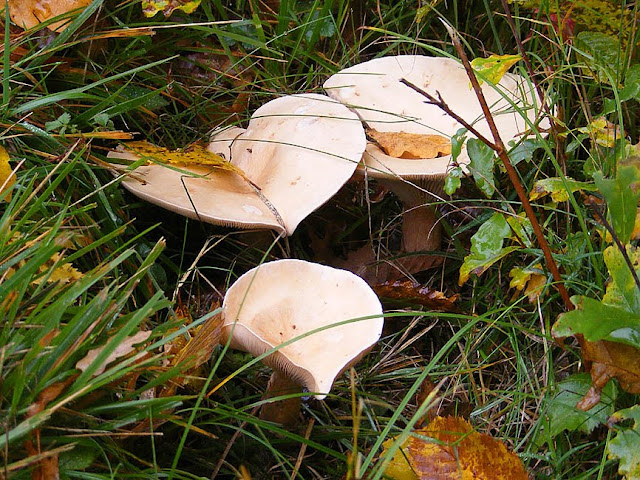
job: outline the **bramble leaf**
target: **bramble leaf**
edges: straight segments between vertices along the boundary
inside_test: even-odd
[[[615,437],[610,440],[607,446],[608,458],[619,459],[619,468],[618,472],[630,480],[640,478],[640,450],[638,447],[638,443],[640,436],[640,404],[614,413],[611,420],[616,421],[629,420],[633,420],[633,427],[618,431]]]
[[[640,171],[634,166],[622,166],[618,168],[616,177],[613,179],[605,179],[600,171],[594,174],[594,180],[598,189],[606,199],[613,228],[622,243],[625,244],[629,242],[634,228],[638,201],[640,194],[631,187],[640,181]]]
[[[477,186],[479,187],[488,198],[492,197],[495,190],[495,183],[493,171],[496,158],[492,149],[477,139],[472,139],[467,140],[467,149],[470,160],[469,169],[472,173]]]
[[[459,272],[459,286],[467,281],[472,273],[477,275],[481,275],[485,271],[493,264],[509,253],[521,247],[515,246],[503,248],[504,239],[510,236],[511,230],[502,213],[496,212],[478,230],[473,236],[470,255],[466,256]]]

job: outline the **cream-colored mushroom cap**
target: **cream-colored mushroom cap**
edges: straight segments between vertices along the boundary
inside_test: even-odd
[[[263,362],[287,375],[321,399],[329,392],[335,378],[349,366],[357,361],[378,341],[383,328],[382,308],[378,298],[366,282],[351,272],[300,260],[279,260],[258,266],[241,276],[228,290],[223,303],[223,342],[231,336],[230,347],[249,352],[256,357],[284,343],[318,329],[324,329],[298,339],[267,356]]]
[[[437,98],[438,92],[451,109],[488,138],[493,138],[463,66],[455,60],[448,58],[405,55],[379,58],[345,69],[330,77],[323,85],[328,95],[349,106],[373,129],[385,132],[403,132],[421,134],[434,134],[451,137],[463,126],[436,106],[425,102],[425,97],[399,81],[403,78]],[[531,127],[523,117],[533,124],[539,110],[532,84],[520,75],[506,73],[497,86],[484,82],[482,89],[505,145],[511,140],[518,139]],[[369,145],[363,160],[371,176],[400,176],[409,180],[416,180],[424,176],[440,175],[444,177],[451,160],[450,155],[432,159],[401,159],[388,156],[374,145]],[[468,163],[468,157],[464,148],[457,162]],[[549,128],[549,121],[545,119],[538,124],[542,128]]]
[[[125,187],[141,198],[187,216],[216,224],[245,228],[266,227],[292,234],[300,222],[334,195],[355,171],[366,146],[365,134],[358,117],[343,105],[323,95],[306,94],[285,96],[266,103],[254,113],[245,132],[239,128],[225,130],[214,135],[208,148],[211,152],[221,154],[245,173],[255,187],[235,173],[206,167],[167,168],[161,165],[149,165],[136,168],[134,176],[123,181]]]

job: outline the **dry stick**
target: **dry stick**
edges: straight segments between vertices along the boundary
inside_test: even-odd
[[[449,25],[445,24],[475,92],[493,137],[495,145],[491,142],[487,143],[481,137],[477,137],[493,149],[501,160],[510,180],[514,187],[523,206],[527,216],[531,223],[539,245],[544,255],[547,266],[551,272],[557,289],[561,296],[567,310],[573,310],[574,308],[550,249],[540,225],[516,170],[512,165],[503,142],[498,131],[492,115],[477,79],[457,35]]]

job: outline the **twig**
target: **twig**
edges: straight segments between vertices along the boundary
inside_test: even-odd
[[[467,57],[456,33],[449,25],[443,22],[450,35],[471,83],[495,142],[486,143],[481,137],[477,137],[494,150],[502,162],[511,182],[515,188],[526,214],[532,225],[536,238],[545,258],[546,263],[553,277],[556,288],[560,294],[567,310],[573,310],[574,306],[564,285],[563,280],[540,225],[516,170],[511,163],[504,144],[501,138],[490,110],[476,76]],[[443,106],[435,104],[441,108]]]

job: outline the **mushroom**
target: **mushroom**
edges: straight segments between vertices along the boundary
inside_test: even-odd
[[[126,188],[139,197],[180,214],[211,223],[242,228],[270,228],[290,236],[302,220],[334,195],[353,174],[361,158],[366,145],[365,135],[358,117],[344,106],[324,95],[305,94],[280,97],[261,106],[253,115],[246,130],[236,128],[224,130],[214,135],[208,148],[211,152],[220,154],[244,172],[246,179],[234,172],[202,166],[185,166],[178,169],[156,164],[137,167],[133,176],[125,178],[122,183]],[[139,158],[127,152],[114,152],[109,157],[133,159]]]
[[[379,299],[366,282],[351,272],[300,260],[287,259],[265,263],[245,273],[227,291],[223,304],[222,342],[229,341],[230,347],[251,353],[254,357],[272,351],[263,361],[275,370],[268,384],[266,398],[289,394],[299,394],[288,402],[270,402],[262,407],[261,418],[290,426],[296,423],[299,413],[300,396],[304,387],[320,401],[325,398],[337,376],[364,356],[379,339],[383,326],[382,309]]]
[[[328,94],[354,110],[367,126],[380,132],[400,132],[451,137],[463,126],[436,106],[425,102],[425,97],[399,81],[403,78],[434,96],[440,95],[450,108],[484,135],[491,138],[489,128],[463,66],[453,59],[410,55],[378,58],[343,70],[332,76],[323,85]],[[406,253],[439,250],[442,228],[437,221],[434,201],[442,200],[444,180],[451,165],[451,155],[446,155],[436,158],[419,159],[397,158],[389,156],[373,143],[368,143],[361,167],[369,177],[378,178],[403,201],[403,249]],[[534,88],[522,76],[506,73],[497,86],[485,83],[482,88],[504,142],[523,137],[531,125],[535,123],[539,108],[535,104]],[[423,257],[409,259],[413,273],[427,267],[434,260]],[[456,161],[464,167],[470,162],[465,147]],[[549,126],[545,118],[539,125],[542,129]]]

